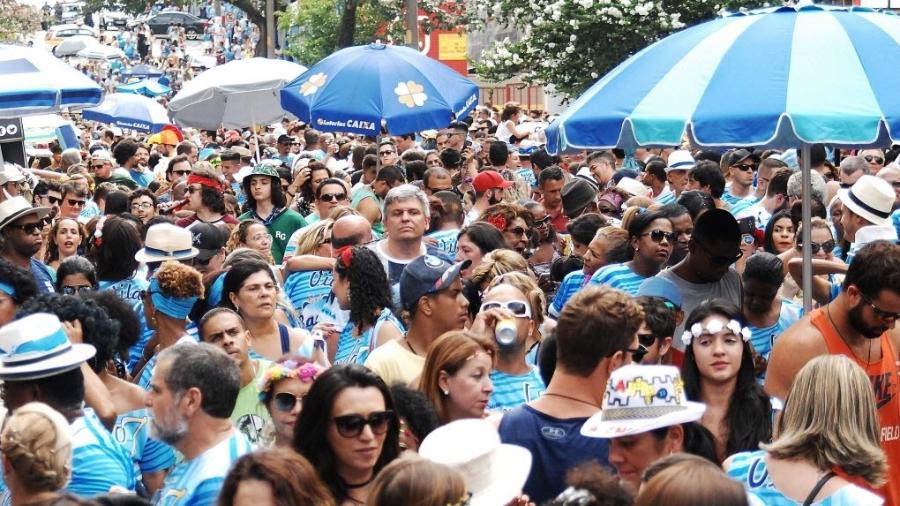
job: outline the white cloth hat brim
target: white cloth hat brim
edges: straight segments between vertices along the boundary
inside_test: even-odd
[[[490,468],[491,477],[489,481],[490,485],[484,489],[476,491],[471,491],[473,494],[469,502],[469,506],[497,506],[507,504],[520,494],[531,470],[532,456],[528,450],[519,446],[507,444],[502,444],[493,452]]]
[[[190,253],[172,256],[160,256],[149,254],[143,248],[135,254],[135,259],[140,262],[147,263],[163,262],[171,260],[176,261],[185,260],[193,258],[199,254],[199,250],[192,246]]]
[[[865,219],[874,225],[883,226],[892,224],[890,216],[883,218],[875,215],[856,204],[849,196],[850,189],[842,189],[838,191],[837,197],[839,197],[842,204],[850,209],[855,214]]]
[[[38,379],[53,376],[77,368],[96,354],[96,348],[90,344],[72,344],[70,349],[61,354],[37,361],[19,365],[13,364],[4,364],[0,361],[0,380],[9,381],[18,381]]]
[[[706,408],[705,404],[689,401],[684,404],[686,409],[651,418],[631,419],[602,420],[602,411],[597,413],[588,419],[582,427],[581,434],[586,437],[607,438],[622,437],[644,433],[656,429],[696,421],[701,418]]]

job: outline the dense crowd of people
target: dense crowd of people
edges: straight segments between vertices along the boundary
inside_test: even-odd
[[[439,131],[365,137],[322,132],[287,118],[259,133],[236,130],[198,131],[169,128],[149,136],[84,124],[83,145],[29,160],[28,169],[6,162],[0,173],[0,374],[6,418],[1,435],[4,499],[10,504],[110,504],[130,501],[169,505],[682,505],[900,505],[900,398],[897,391],[900,302],[900,176],[899,149],[851,151],[812,146],[812,187],[803,189],[795,150],[618,149],[553,156],[541,147],[521,149],[523,109],[513,102],[496,109],[489,105]],[[802,309],[800,198],[812,196],[813,310]]]

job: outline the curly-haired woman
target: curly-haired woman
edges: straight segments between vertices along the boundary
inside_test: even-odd
[[[368,357],[370,351],[392,339],[397,339],[403,336],[404,329],[401,323],[390,310],[392,303],[390,286],[380,260],[372,250],[364,247],[345,247],[335,253],[336,259],[332,289],[342,309],[350,310],[350,319],[339,337],[334,364],[353,363],[363,364]]]

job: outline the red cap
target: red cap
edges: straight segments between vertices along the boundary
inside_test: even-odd
[[[473,181],[473,186],[477,194],[478,193],[483,193],[488,190],[498,188],[504,189],[513,186],[514,182],[505,180],[498,172],[490,170],[482,172],[475,177]]]

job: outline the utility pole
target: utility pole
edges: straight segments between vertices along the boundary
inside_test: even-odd
[[[274,40],[275,29],[274,18],[274,13],[275,7],[274,0],[266,0],[266,58],[274,58],[275,45]]]
[[[406,12],[406,44],[417,51],[419,50],[418,41],[418,13],[417,0],[404,0]]]

